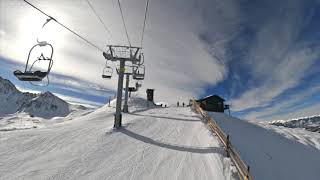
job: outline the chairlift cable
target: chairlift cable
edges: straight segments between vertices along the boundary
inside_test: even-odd
[[[118,4],[120,11],[123,23],[125,31],[130,48],[131,46],[131,44],[129,36],[125,22],[123,13],[121,5],[120,0],[118,0]]]
[[[87,43],[98,50],[102,52],[104,52],[103,50],[96,45],[85,38],[76,32],[69,28],[63,24],[61,23],[57,20],[40,9],[38,8],[37,7],[26,0],[22,0],[26,3],[46,16],[50,18],[56,22],[58,24],[63,27],[67,30],[69,31]]]
[[[145,11],[144,20],[142,32],[141,41],[141,45],[140,43],[142,49],[143,43],[144,35],[146,23],[148,8],[149,4],[149,0],[146,0],[146,4]]]
[[[91,2],[89,1],[91,0],[86,0],[90,8],[98,19],[103,26],[105,30],[110,37],[112,37],[111,32],[101,18],[98,14],[96,10],[94,8]]]

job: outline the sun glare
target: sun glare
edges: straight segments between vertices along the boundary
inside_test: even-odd
[[[18,19],[17,24],[18,29],[17,34],[14,39],[11,40],[11,45],[6,50],[10,54],[12,59],[15,59],[23,64],[26,63],[27,57],[30,49],[40,41],[45,41],[55,46],[55,44],[59,44],[59,47],[63,47],[65,39],[65,33],[61,31],[61,27],[60,27],[52,20],[43,27],[42,27],[45,23],[47,21],[47,17],[40,15],[36,12],[28,11]],[[38,57],[43,53],[44,55],[49,54],[47,48],[35,48],[35,50],[31,53],[30,60],[34,60]]]
[[[42,27],[48,19],[46,17],[41,15],[37,15],[34,13],[30,12],[22,17],[19,24],[19,26],[20,36],[19,41],[23,43],[20,45],[29,45],[37,42],[37,40],[42,41],[54,42],[59,41],[60,38],[61,40],[61,36],[59,34],[60,28],[59,30],[56,23],[52,20],[43,27]]]

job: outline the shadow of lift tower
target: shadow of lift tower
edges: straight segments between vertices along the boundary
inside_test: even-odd
[[[114,61],[115,62],[119,61],[120,63],[120,67],[118,73],[118,82],[117,95],[116,110],[114,122],[114,128],[119,129],[122,125],[122,116],[121,112],[122,94],[123,82],[125,71],[125,66],[126,62],[130,62],[133,64],[137,65],[141,65],[141,56],[142,56],[140,51],[141,47],[124,46],[114,45],[108,45],[108,50],[107,52],[103,52],[103,55],[106,60]]]

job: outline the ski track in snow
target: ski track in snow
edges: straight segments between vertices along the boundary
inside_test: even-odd
[[[188,108],[161,108],[151,109],[130,114],[123,114],[123,128],[119,130],[112,130],[114,108],[103,107],[92,113],[81,117],[76,117],[71,121],[37,129],[5,132],[0,132],[0,179],[6,180],[11,179],[108,179],[203,179],[235,179],[235,171],[219,142],[209,131],[196,115]]]

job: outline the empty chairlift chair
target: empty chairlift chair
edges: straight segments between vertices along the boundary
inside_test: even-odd
[[[138,57],[137,59],[136,57],[137,61],[135,61],[132,63],[138,66],[145,64],[144,63],[144,54],[142,53],[140,53]]]
[[[111,79],[113,73],[113,69],[109,66],[106,65],[104,69],[103,70],[102,78],[107,79]]]
[[[137,81],[135,85],[136,89],[137,89],[143,86],[142,85],[142,84],[138,82]]]
[[[133,75],[133,79],[136,80],[144,80],[145,74],[145,66],[143,65],[138,66],[134,67]]]
[[[42,81],[43,78],[47,76],[48,76],[53,64],[53,59],[52,61],[53,53],[53,46],[50,44],[44,41],[43,42],[39,42],[30,49],[27,60],[24,72],[23,72],[19,70],[16,70],[12,73],[21,81]],[[46,46],[50,47],[50,53],[49,57],[45,57],[42,52],[41,55],[30,65],[29,66],[30,61],[30,57],[33,51],[36,47],[46,47]],[[48,68],[44,71],[38,70],[34,70],[35,68],[34,66],[36,62],[41,63],[44,61],[48,61]]]

